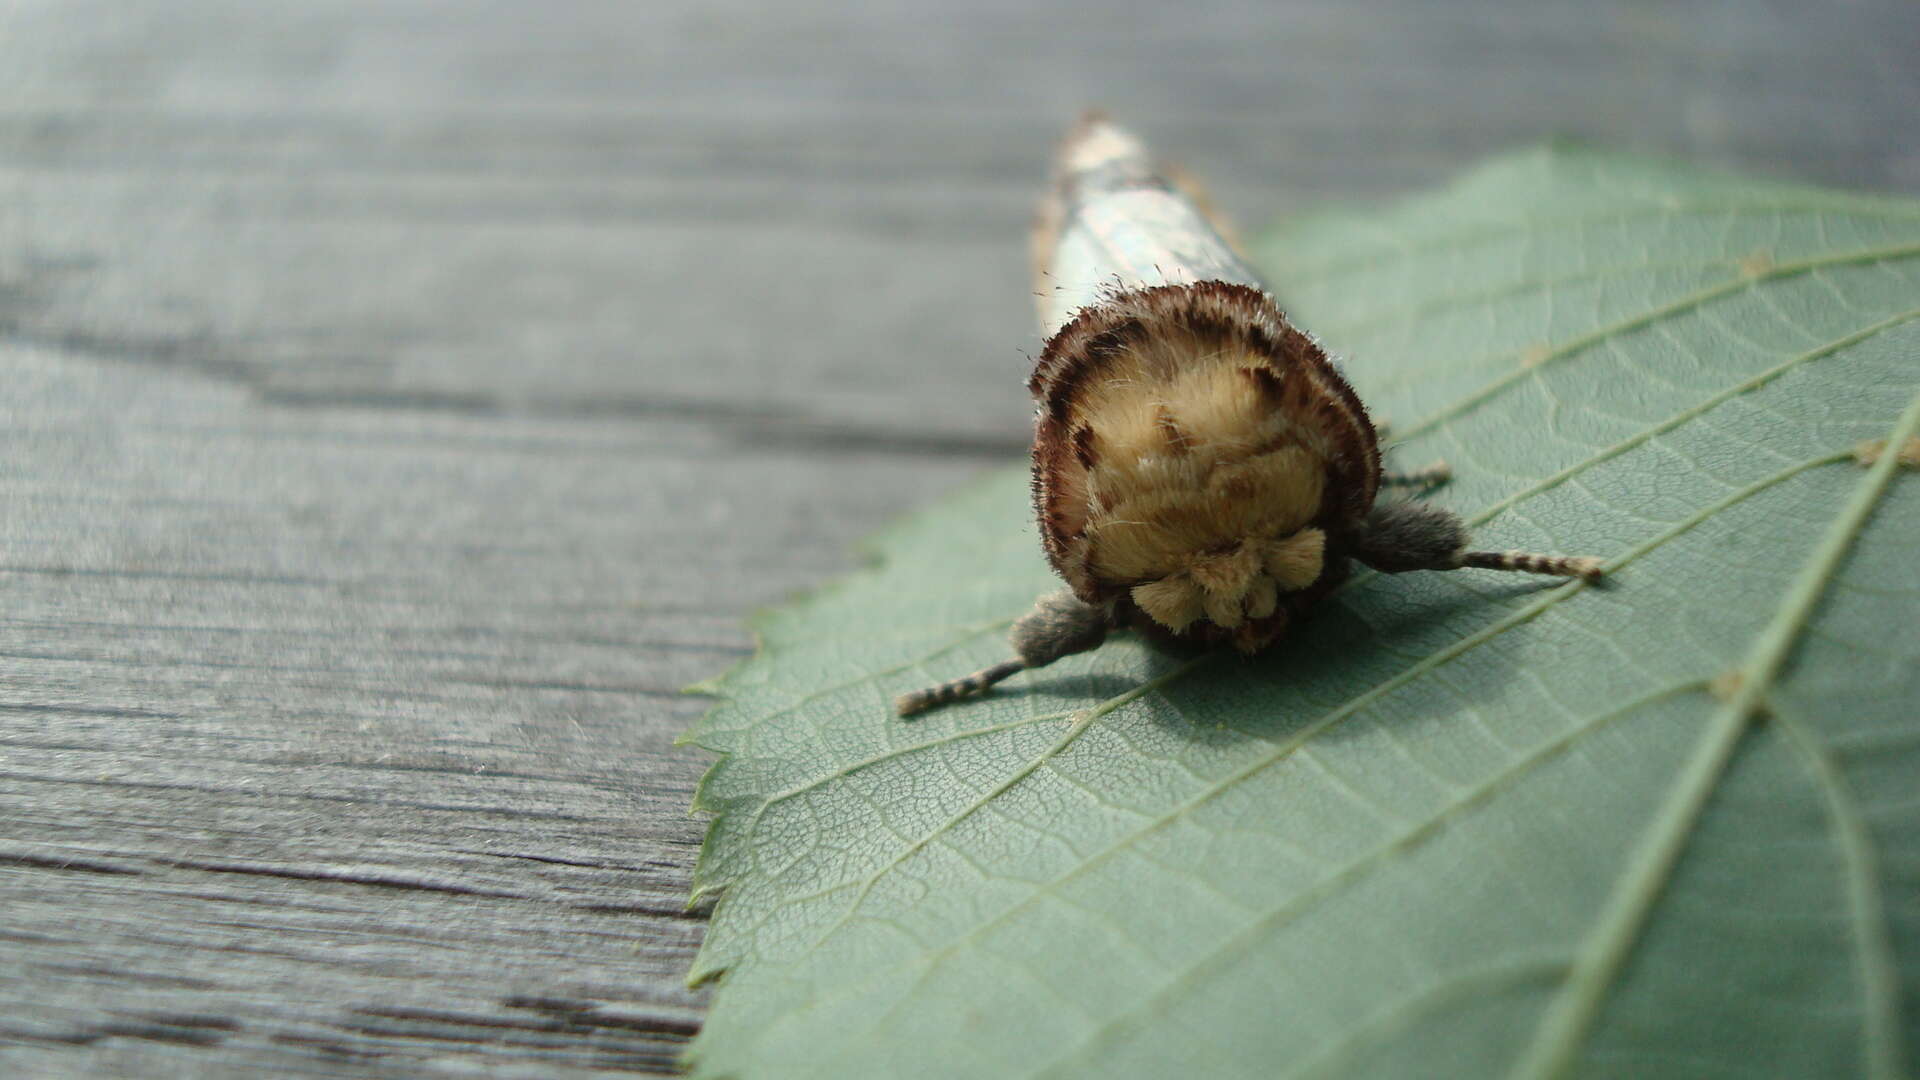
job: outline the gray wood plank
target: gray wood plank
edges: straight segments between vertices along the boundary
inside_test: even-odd
[[[703,756],[670,744],[703,706],[678,691],[748,653],[747,613],[848,570],[856,538],[1023,448],[1029,319],[1021,236],[1054,134],[1082,104],[1103,103],[1206,176],[1245,220],[1331,197],[1372,198],[1430,183],[1488,151],[1559,131],[1766,172],[1895,191],[1920,187],[1910,113],[1920,94],[1920,8],[1887,0],[1829,11],[1749,1],[1638,9],[1510,2],[1161,6],[873,3],[853,19],[830,5],[511,3],[18,0],[0,5],[0,605],[0,1062],[11,1075],[575,1076],[668,1072],[706,1001],[680,984],[702,925],[682,907],[702,825],[685,813]]]

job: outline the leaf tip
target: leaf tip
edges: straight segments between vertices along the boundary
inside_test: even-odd
[[[699,989],[722,978],[729,969],[722,965],[708,965],[697,960],[689,970],[685,983],[688,989]]]

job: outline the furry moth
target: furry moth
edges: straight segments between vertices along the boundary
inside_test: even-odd
[[[896,698],[900,716],[984,691],[1007,677],[1098,646],[1112,629],[1132,628],[1157,641],[1230,646],[1249,655],[1266,649],[1347,576],[1352,561],[1386,572],[1480,568],[1597,579],[1603,568],[1595,558],[1472,550],[1459,516],[1425,502],[1378,498],[1383,487],[1423,486],[1446,479],[1444,465],[1403,476],[1382,473],[1377,429],[1359,398],[1316,342],[1291,324],[1198,198],[1157,169],[1140,141],[1096,114],[1089,116],[1066,138],[1033,235],[1044,347],[1028,385],[1038,405],[1031,466],[1033,502],[1046,556],[1067,587],[1042,597],[1009,633],[1015,657],[971,675]]]

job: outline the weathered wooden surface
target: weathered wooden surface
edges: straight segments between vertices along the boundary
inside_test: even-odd
[[[851,567],[851,541],[1023,446],[1029,320],[1021,235],[1052,137],[1079,105],[1100,101],[1207,176],[1241,217],[1418,187],[1495,148],[1559,131],[1784,175],[1900,191],[1919,187],[1920,9],[1905,0],[1845,5],[1418,4],[1174,5],[1123,16],[1110,4],[836,5],[47,0],[0,4],[0,506],[0,1071],[10,1075],[571,1075],[665,1071],[701,1016],[702,996],[680,986],[702,924],[681,910],[701,828],[685,811],[703,756],[669,744],[703,706],[676,693],[749,649],[743,615]]]

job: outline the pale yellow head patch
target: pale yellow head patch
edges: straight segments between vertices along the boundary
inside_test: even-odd
[[[1180,633],[1203,617],[1226,630],[1273,613],[1280,593],[1305,588],[1320,575],[1325,537],[1318,529],[1305,528],[1320,510],[1328,468],[1318,434],[1296,424],[1261,397],[1250,371],[1266,362],[1237,348],[1197,354],[1198,342],[1159,342],[1115,361],[1098,384],[1087,388],[1087,414],[1101,418],[1092,429],[1092,464],[1085,477],[1087,565],[1098,580],[1129,585],[1135,604],[1166,628]]]

